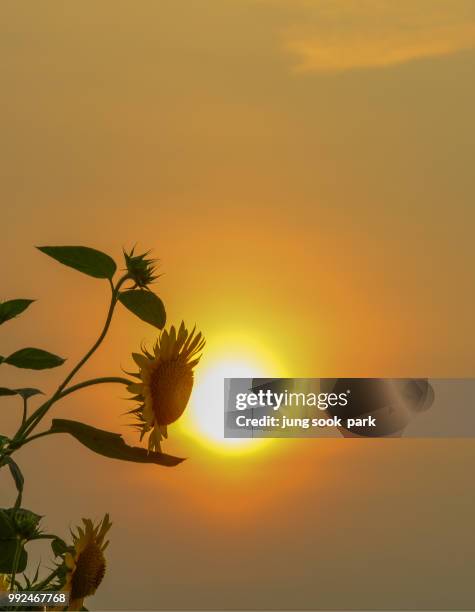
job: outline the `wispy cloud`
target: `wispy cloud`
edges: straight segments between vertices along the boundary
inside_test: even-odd
[[[263,0],[289,10],[290,25],[283,32],[284,48],[296,58],[295,68],[299,71],[343,71],[358,68],[373,68],[395,65],[423,58],[442,56],[475,47],[475,3],[471,0]]]

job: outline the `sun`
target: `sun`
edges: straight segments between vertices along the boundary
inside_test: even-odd
[[[283,374],[275,359],[263,350],[250,349],[248,345],[236,344],[225,347],[217,347],[205,357],[196,371],[196,380],[186,417],[182,422],[185,432],[210,449],[228,454],[240,454],[252,452],[259,450],[270,443],[270,439],[224,438],[224,378],[269,378],[282,377]]]

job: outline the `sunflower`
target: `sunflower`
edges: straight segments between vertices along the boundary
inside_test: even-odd
[[[142,347],[143,354],[133,353],[132,356],[140,371],[133,374],[140,382],[130,384],[128,390],[136,395],[132,399],[140,402],[140,406],[128,412],[135,416],[139,423],[135,425],[139,430],[141,440],[147,432],[151,431],[148,442],[148,450],[161,452],[160,441],[167,436],[167,426],[177,420],[185,410],[193,388],[193,368],[198,364],[205,341],[201,333],[195,334],[195,328],[189,333],[182,322],[177,332],[173,325],[168,332],[164,330],[154,345],[152,354]]]
[[[0,593],[4,592],[8,592],[10,588],[10,585],[9,576],[5,574],[0,574]]]
[[[64,559],[64,564],[66,571],[66,581],[62,591],[69,592],[70,596],[69,610],[82,610],[84,598],[94,594],[102,581],[105,573],[106,565],[104,554],[108,542],[103,543],[105,536],[111,526],[108,513],[103,520],[94,526],[92,521],[88,519],[83,519],[83,527],[77,527],[78,534],[71,532],[73,539],[72,551],[65,554]]]

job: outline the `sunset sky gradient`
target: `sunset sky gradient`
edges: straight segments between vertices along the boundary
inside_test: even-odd
[[[331,0],[106,0],[62,3],[2,1],[0,8],[1,141],[0,154],[2,299],[25,297],[39,300],[20,318],[1,327],[1,355],[32,344],[69,358],[62,370],[38,373],[0,367],[0,386],[36,386],[51,392],[63,372],[82,356],[98,335],[107,308],[108,285],[60,266],[34,249],[34,245],[82,244],[104,250],[120,261],[122,247],[153,248],[162,274],[155,288],[166,304],[169,323],[196,323],[209,340],[196,379],[218,363],[237,358],[260,363],[269,376],[474,376],[474,209],[475,5],[472,0],[355,1]],[[46,517],[46,527],[64,534],[84,516],[99,518],[108,510],[113,522],[107,577],[89,607],[105,609],[290,608],[473,609],[475,443],[470,440],[277,440],[251,452],[229,453],[198,433],[190,414],[182,423],[171,427],[165,451],[190,458],[175,470],[103,460],[65,436],[43,439],[17,455],[27,481],[24,504]],[[130,443],[139,443],[123,414],[129,407],[122,388],[109,386],[82,392],[64,401],[52,413],[123,433]],[[130,353],[155,338],[155,330],[121,309],[114,320],[108,340],[79,377],[119,374],[132,367]],[[0,419],[2,433],[12,432],[21,413],[16,400],[4,399]],[[9,475],[1,470],[0,506],[13,504]],[[191,411],[202,406],[194,396]]]

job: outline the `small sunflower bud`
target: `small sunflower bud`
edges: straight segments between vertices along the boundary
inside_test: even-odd
[[[137,287],[144,288],[151,284],[159,277],[155,275],[156,269],[155,264],[158,260],[146,258],[150,252],[149,251],[140,255],[134,255],[134,247],[128,254],[124,249],[124,256],[127,270],[131,279],[134,281]]]
[[[28,510],[20,508],[21,509],[11,509],[8,511],[14,527],[16,535],[22,540],[29,541],[37,537],[40,533],[38,525],[42,517]]]

